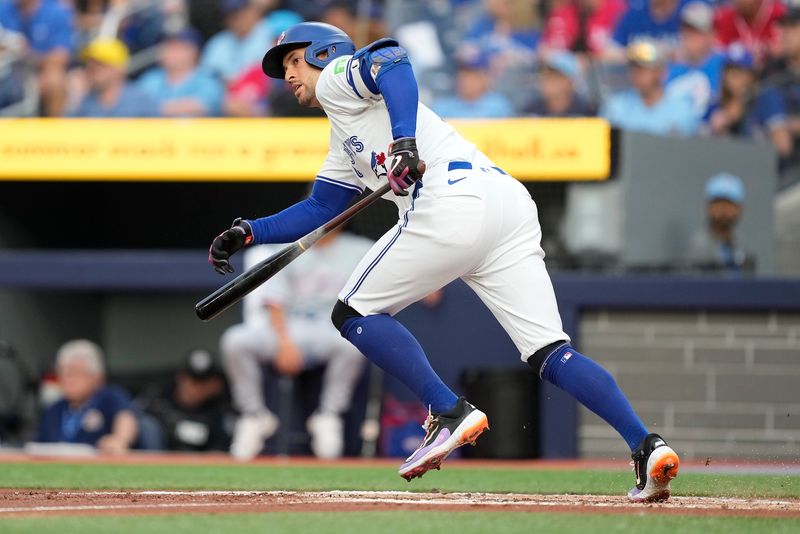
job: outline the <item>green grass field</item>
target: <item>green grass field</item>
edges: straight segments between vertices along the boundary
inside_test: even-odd
[[[388,490],[519,493],[558,493],[623,495],[632,484],[632,474],[626,470],[557,470],[526,468],[447,468],[410,483],[401,480],[392,468],[383,466],[223,465],[57,464],[36,462],[0,464],[0,488],[61,489],[286,490]],[[128,516],[12,518],[0,516],[0,533],[26,532],[69,534],[74,533],[113,532],[117,534],[146,532],[195,533],[199,530],[209,532],[330,532],[338,534],[349,532],[412,533],[454,531],[461,533],[482,532],[630,532],[643,528],[645,533],[720,532],[727,534],[762,532],[800,532],[800,518],[708,517],[632,513],[627,515],[466,511],[452,512],[422,511],[366,511],[362,512],[343,512],[211,514],[185,514]],[[800,476],[744,475],[685,473],[673,482],[673,493],[677,495],[800,499]]]
[[[0,487],[9,488],[137,489],[212,490],[379,490],[520,493],[559,493],[624,495],[633,483],[633,474],[624,468],[616,471],[596,470],[569,470],[458,468],[445,469],[409,483],[401,479],[391,467],[358,466],[246,465],[178,465],[70,464],[0,464]],[[684,473],[672,483],[674,494],[697,496],[800,498],[800,476],[750,475]]]

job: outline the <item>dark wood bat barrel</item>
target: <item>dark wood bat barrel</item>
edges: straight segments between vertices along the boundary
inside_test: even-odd
[[[195,309],[197,316],[204,321],[212,319],[236,303],[257,287],[273,276],[301,254],[303,250],[298,243],[294,243],[271,256],[235,278],[196,304]]]

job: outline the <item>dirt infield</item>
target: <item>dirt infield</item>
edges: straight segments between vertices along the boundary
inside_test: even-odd
[[[630,503],[623,497],[583,495],[535,495],[513,494],[383,492],[365,491],[292,492],[280,491],[259,492],[249,491],[80,491],[0,490],[0,517],[58,515],[143,515],[196,512],[230,513],[290,511],[296,512],[323,511],[425,510],[609,513],[616,514],[643,513],[714,516],[800,517],[800,500],[692,497],[674,497],[665,503],[644,505]]]

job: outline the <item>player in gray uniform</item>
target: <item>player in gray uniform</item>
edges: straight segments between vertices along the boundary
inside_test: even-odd
[[[328,459],[341,457],[344,447],[342,414],[349,409],[353,391],[364,367],[365,359],[355,347],[340,336],[329,320],[330,309],[336,301],[338,292],[349,276],[358,261],[371,247],[373,242],[365,238],[336,230],[327,235],[302,257],[293,262],[267,284],[261,286],[247,296],[244,302],[244,321],[229,328],[221,338],[221,351],[224,367],[230,383],[234,402],[241,414],[235,426],[230,452],[237,459],[250,460],[262,450],[265,441],[278,429],[278,419],[266,406],[264,400],[261,364],[269,361],[282,374],[294,375],[304,368],[326,363],[318,410],[307,421],[312,451],[317,457]],[[250,248],[245,253],[245,267],[249,268],[276,252],[278,248],[269,244]]]
[[[570,345],[569,337],[563,332],[552,285],[545,267],[537,209],[527,190],[419,101],[416,81],[406,54],[396,41],[386,38],[357,51],[348,36],[333,26],[317,23],[302,23],[289,28],[265,56],[262,67],[267,75],[287,81],[300,105],[323,108],[331,124],[330,147],[309,198],[273,216],[238,222],[213,240],[209,259],[220,273],[232,272],[228,257],[251,243],[294,241],[342,212],[363,187],[375,190],[388,181],[394,191],[385,197],[398,205],[399,223],[378,240],[361,261],[339,295],[331,317],[338,330],[370,360],[411,389],[431,412],[423,427],[428,431],[418,450],[400,467],[399,474],[410,481],[437,467],[457,447],[473,441],[489,426],[485,414],[449,389],[434,372],[417,340],[393,316],[405,307],[457,278],[464,280],[486,304],[515,343],[522,357],[542,378],[567,391],[619,431],[631,450],[638,484],[628,494],[633,501],[663,500],[669,497],[669,481],[678,474],[679,456],[657,434],[649,434],[610,374]]]

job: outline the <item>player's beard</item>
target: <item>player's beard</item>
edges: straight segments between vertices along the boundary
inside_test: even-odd
[[[296,97],[299,104],[304,107],[312,107],[314,99],[315,96],[313,92],[308,89],[307,85],[302,84],[298,93],[295,94]]]

